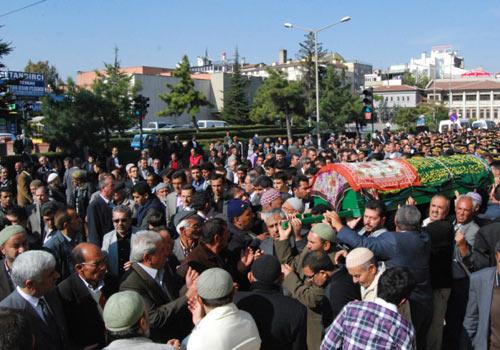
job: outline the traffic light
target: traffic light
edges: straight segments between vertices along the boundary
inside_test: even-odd
[[[368,120],[372,119],[372,114],[374,110],[373,103],[373,87],[369,87],[363,91],[364,98],[363,99],[363,105],[364,103],[363,111],[366,120]]]
[[[146,97],[141,95],[137,95],[133,100],[133,112],[135,117],[143,119],[147,113],[149,106],[149,97]]]

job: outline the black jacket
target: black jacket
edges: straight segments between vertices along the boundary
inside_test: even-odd
[[[148,229],[148,223],[147,223],[149,216],[156,212],[165,213],[165,207],[158,198],[154,195],[150,193],[150,196],[146,203],[138,208],[137,213],[137,227],[144,229]]]
[[[472,261],[474,268],[476,271],[484,268],[496,265],[495,250],[495,246],[500,240],[500,220],[498,219],[492,223],[482,227],[477,232],[474,244],[472,257]]]
[[[58,285],[57,290],[63,306],[66,319],[70,321],[68,324],[68,334],[76,348],[83,348],[91,345],[98,344],[98,348],[105,346],[105,330],[104,323],[96,302],[91,295],[89,291],[77,273],[73,273]],[[101,291],[106,299],[114,292],[112,284],[105,284]]]
[[[164,342],[172,338],[181,339],[190,333],[192,326],[190,314],[187,308],[187,300],[184,295],[179,296],[182,280],[172,272],[170,268],[166,264],[163,280],[163,287],[158,284],[140,265],[134,263],[131,268],[123,277],[120,287],[120,291],[129,290],[135,291],[141,295],[145,301],[150,323],[151,339],[156,342]]]
[[[427,232],[431,240],[431,252],[429,266],[431,283],[432,289],[451,288],[452,278],[452,259],[454,243],[454,230],[452,224],[446,220],[432,222],[422,229]]]
[[[306,348],[307,328],[307,308],[295,299],[283,295],[280,286],[266,283],[256,282],[251,285],[249,292],[238,292],[235,294],[234,301],[238,308],[251,314],[256,323],[262,341],[261,350],[300,350]]]
[[[88,233],[88,241],[97,245],[100,247],[102,246],[102,239],[104,234],[114,229],[112,221],[112,210],[110,206],[105,202],[103,198],[99,195],[96,200],[91,202],[87,209]]]
[[[5,263],[5,259],[1,259],[3,260],[0,260],[0,301],[1,301],[9,295],[14,289],[15,288],[13,283],[6,269]]]

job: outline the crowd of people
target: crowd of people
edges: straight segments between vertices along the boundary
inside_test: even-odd
[[[0,330],[0,349],[312,349],[500,349],[500,163],[497,159],[498,131],[481,130],[410,134],[385,130],[365,139],[349,135],[331,135],[318,150],[311,135],[296,140],[261,138],[257,135],[243,142],[228,131],[225,139],[211,142],[205,151],[194,135],[189,141],[165,140],[160,147],[142,151],[138,159],[126,165],[115,146],[107,157],[66,157],[62,162],[42,156],[35,162],[29,154],[12,169],[0,167]],[[311,194],[314,177],[322,166],[336,162],[357,162],[414,157],[446,156],[464,153],[483,158],[490,166],[495,181],[489,189],[475,189],[451,199],[437,193],[426,206],[416,206],[411,197],[392,214],[378,198],[366,198],[364,213],[360,218],[340,218],[329,204],[315,204]],[[303,220],[304,214],[311,215],[317,220]]]

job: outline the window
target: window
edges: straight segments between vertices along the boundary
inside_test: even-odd
[[[490,94],[481,94],[480,97],[480,101],[490,101]]]
[[[397,101],[401,100],[400,99],[398,95],[397,97]]]
[[[490,117],[490,110],[486,110],[486,119],[489,119]]]
[[[482,119],[484,118],[484,112],[486,112],[482,109],[480,109],[479,118]]]
[[[391,101],[393,101],[393,97],[391,95],[390,100]]]
[[[410,99],[409,95],[408,97],[407,95],[406,100],[409,101]]]
[[[467,95],[466,96],[466,101],[476,101],[477,98],[475,97],[477,97],[476,94],[471,95],[469,94]]]
[[[498,119],[498,110],[494,110],[494,119]]]
[[[462,101],[463,99],[463,98],[461,94],[457,95],[455,94],[454,96],[453,94],[452,101]]]
[[[500,94],[494,94],[493,99],[496,100],[500,100]]]

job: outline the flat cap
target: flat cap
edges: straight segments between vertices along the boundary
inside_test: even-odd
[[[9,225],[4,228],[4,229],[0,231],[0,246],[1,246],[6,242],[13,236],[17,234],[22,233],[27,234],[26,230],[22,226],[18,225]]]
[[[197,212],[193,210],[184,210],[180,211],[174,216],[173,221],[175,227],[182,221],[191,217],[197,215]]]
[[[109,298],[105,305],[103,312],[103,318],[106,328],[111,331],[117,332],[126,330],[134,326],[145,313],[145,304],[141,295],[134,291],[123,291],[114,294]]]
[[[220,268],[212,268],[207,270],[206,270],[198,277],[197,282],[198,295],[204,299],[216,299],[228,296],[233,290],[233,281],[231,275],[227,271]]]

